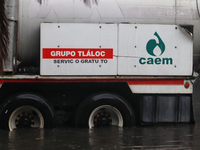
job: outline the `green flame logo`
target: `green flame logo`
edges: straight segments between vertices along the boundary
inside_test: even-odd
[[[163,54],[165,50],[165,45],[161,38],[160,37],[156,31],[154,34],[158,39],[159,43],[156,43],[156,40],[154,39],[149,40],[146,46],[146,49],[148,53],[152,56],[157,56],[154,54],[154,50],[158,45],[159,49],[160,47],[161,53],[159,56]]]

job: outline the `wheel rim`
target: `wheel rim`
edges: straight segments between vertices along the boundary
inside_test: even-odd
[[[9,124],[9,130],[12,131],[13,129],[20,128],[44,128],[44,119],[42,115],[39,110],[31,106],[21,106],[13,111],[9,119],[8,126]]]
[[[89,124],[89,128],[96,127],[105,126],[103,127],[108,126],[114,125],[116,126],[123,127],[123,119],[121,114],[117,108],[116,110],[116,108],[109,105],[103,105],[101,106],[100,106],[93,110],[91,114],[90,115],[88,123]]]

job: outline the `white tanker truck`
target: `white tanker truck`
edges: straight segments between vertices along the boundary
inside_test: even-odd
[[[79,127],[90,127],[110,126],[129,127],[138,124],[175,123],[199,123],[199,91],[200,87],[198,75],[200,67],[200,19],[199,0],[168,0],[164,1],[158,0],[65,0],[7,0],[2,3],[0,14],[2,19],[0,27],[1,39],[0,51],[2,67],[2,75],[0,79],[0,128],[11,130],[19,128],[53,128],[59,122],[67,122]]]

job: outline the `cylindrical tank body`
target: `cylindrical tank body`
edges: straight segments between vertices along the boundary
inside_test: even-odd
[[[200,57],[200,42],[198,41],[200,38],[200,19],[198,3],[200,0],[19,0],[19,12],[18,21],[19,25],[18,36],[18,43],[17,58],[21,63],[22,66],[39,66],[40,44],[40,24],[44,22],[61,23],[119,23],[142,24],[169,24],[184,25],[193,29],[194,49],[194,64],[196,69],[199,63]]]

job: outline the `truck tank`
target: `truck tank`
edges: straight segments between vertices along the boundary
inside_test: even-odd
[[[40,61],[40,23],[84,23],[127,24],[168,24],[179,25],[188,30],[193,37],[193,52],[194,70],[197,71],[200,69],[199,65],[200,55],[200,41],[199,43],[200,35],[200,19],[199,8],[200,0],[170,0],[166,1],[154,0],[149,1],[143,0],[108,0],[51,0],[13,0],[8,2],[7,8],[11,13],[8,14],[10,20],[12,20],[16,23],[10,27],[10,33],[13,38],[17,37],[18,41],[17,46],[13,46],[13,52],[10,52],[11,54],[10,58],[15,57],[15,63],[20,62],[20,67],[31,67],[29,66],[39,67]],[[14,33],[11,27],[15,28]]]

